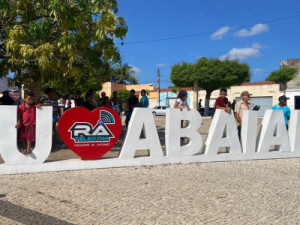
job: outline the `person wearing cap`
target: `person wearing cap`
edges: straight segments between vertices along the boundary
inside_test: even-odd
[[[282,96],[280,96],[278,100],[279,100],[279,103],[273,106],[272,109],[273,110],[282,110],[284,115],[286,126],[287,130],[288,128],[288,121],[290,118],[290,113],[291,115],[290,109],[287,105],[287,100],[290,98],[288,98],[284,95]]]
[[[250,99],[250,95],[248,91],[243,91],[241,94],[241,98],[242,98],[240,102],[236,103],[235,108],[235,112],[234,110],[236,121],[237,119],[238,127],[238,131],[239,139],[241,136],[241,131],[242,121],[242,117],[243,111],[250,110],[250,105],[249,103]]]

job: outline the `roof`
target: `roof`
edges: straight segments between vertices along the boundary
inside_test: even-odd
[[[239,86],[247,86],[262,85],[268,85],[277,84],[273,81],[261,81],[263,82],[258,82],[244,83]]]
[[[172,92],[172,88],[168,88],[166,89],[160,89],[160,92]],[[180,88],[180,90],[192,91],[194,89],[190,88]],[[158,90],[156,87],[155,89],[150,91],[151,92],[157,92]]]

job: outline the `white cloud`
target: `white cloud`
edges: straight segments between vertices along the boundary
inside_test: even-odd
[[[136,67],[133,65],[128,65],[131,66],[132,70],[136,75],[140,74],[142,70],[140,68]]]
[[[255,68],[254,71],[255,74],[264,72],[265,70],[261,68]]]
[[[253,47],[241,48],[235,48],[231,49],[228,53],[219,57],[222,60],[227,60],[225,59],[233,60],[237,59],[242,60],[248,58],[254,58],[259,57],[260,53],[259,49],[263,47],[260,44],[256,43],[251,46]]]
[[[230,29],[230,27],[228,26],[224,27],[223,27],[218,30],[214,33],[212,34],[211,39],[214,40],[221,40]]]
[[[252,43],[252,48],[259,49],[263,48],[263,46],[258,43],[254,43],[253,45]]]
[[[163,63],[160,63],[156,65],[159,67],[165,67],[167,65]]]
[[[244,29],[240,30],[234,34],[236,35],[234,36],[243,37],[253,36],[255,35],[269,31],[269,26],[266,24],[258,24],[254,25],[250,30]]]

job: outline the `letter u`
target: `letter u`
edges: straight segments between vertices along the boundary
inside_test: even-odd
[[[17,130],[15,127],[17,120],[17,106],[0,106],[0,153],[2,157],[6,164],[39,164],[44,162],[48,157],[51,151],[52,143],[52,117],[53,111],[52,106],[46,106],[36,110],[36,136],[35,147],[33,152],[29,154],[23,154],[18,150],[17,143]]]

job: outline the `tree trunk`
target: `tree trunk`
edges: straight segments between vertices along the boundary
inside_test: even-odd
[[[198,108],[198,89],[199,89],[198,85],[198,81],[194,81],[193,90],[193,107],[196,111]]]
[[[205,105],[204,117],[205,116],[209,116],[209,105],[210,99],[212,92],[213,91],[207,90],[206,90]]]
[[[287,83],[283,84],[283,89],[284,95],[286,95]]]
[[[28,86],[28,91],[32,92],[34,95],[34,101],[37,102],[38,102],[42,95],[42,85],[40,77],[39,79],[37,79],[33,81]]]

